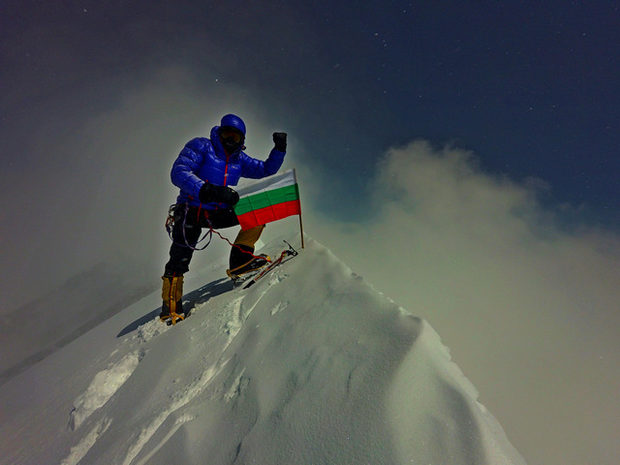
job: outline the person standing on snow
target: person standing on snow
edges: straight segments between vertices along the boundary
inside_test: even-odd
[[[183,276],[189,269],[191,259],[203,227],[217,229],[230,227],[240,224],[233,208],[239,200],[239,194],[229,186],[235,186],[241,177],[258,179],[275,174],[280,168],[284,160],[287,144],[287,134],[280,132],[273,133],[274,147],[265,161],[252,158],[243,152],[246,130],[243,120],[234,114],[228,114],[222,117],[220,125],[211,129],[210,138],[198,137],[189,141],[182,150],[172,167],[171,180],[180,190],[174,210],[173,241],[163,277],[161,320],[174,323],[185,316],[182,306]],[[254,247],[265,226],[261,225],[239,233],[230,252],[228,275],[234,276],[265,263],[254,255]]]

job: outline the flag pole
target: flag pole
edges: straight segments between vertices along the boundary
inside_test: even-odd
[[[301,199],[299,199],[300,208],[299,219],[300,230],[301,238],[301,248],[304,249],[304,244],[303,225],[301,211]],[[298,186],[297,181],[296,173],[296,169],[294,167],[293,169],[293,173],[296,185]]]
[[[304,241],[303,230],[302,217],[300,212],[299,219],[300,226],[301,240],[301,247],[303,250],[304,246]]]

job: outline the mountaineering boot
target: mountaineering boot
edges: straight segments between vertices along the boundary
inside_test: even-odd
[[[270,261],[269,257],[263,254],[258,256],[254,256],[255,245],[265,227],[264,225],[260,225],[247,230],[241,230],[238,234],[230,253],[229,268],[226,273],[231,279],[235,280],[241,275],[253,270],[260,268]]]
[[[182,305],[183,285],[183,276],[169,276],[165,275],[161,278],[163,279],[162,294],[162,309],[160,315],[160,320],[170,325],[175,325],[178,321],[182,321],[185,317]]]
[[[252,271],[259,269],[263,267],[270,262],[270,257],[264,254],[261,254],[257,256],[253,256],[247,262],[243,263],[237,267],[226,270],[227,275],[233,280],[237,280],[241,276]],[[248,255],[240,251],[240,255],[246,256]]]

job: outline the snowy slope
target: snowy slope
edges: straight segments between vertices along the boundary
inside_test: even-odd
[[[72,341],[122,309],[129,302],[133,302],[150,293],[154,287],[138,286],[125,282],[120,272],[105,264],[99,264],[86,271],[78,274],[56,289],[43,297],[22,306],[0,318],[0,384]],[[28,321],[27,334],[24,334],[24,321]],[[55,324],[56,320],[62,324]]]
[[[458,369],[432,328],[371,288],[321,245],[311,240],[300,255],[248,290],[233,289],[223,277],[223,263],[187,281],[185,301],[195,308],[190,318],[175,327],[166,327],[154,319],[160,303],[156,292],[116,315],[0,387],[1,404],[0,455],[7,464],[308,464],[524,464],[494,419],[476,399],[477,392]],[[281,242],[269,242],[267,251],[276,252]]]

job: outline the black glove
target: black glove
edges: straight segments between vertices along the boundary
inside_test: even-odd
[[[286,152],[287,144],[287,133],[281,132],[277,132],[273,133],[273,140],[275,145],[275,149],[281,152]]]
[[[208,203],[212,202],[225,203],[231,206],[233,206],[237,204],[239,200],[239,196],[236,191],[227,186],[220,186],[205,182],[199,192],[199,200],[203,203]]]

